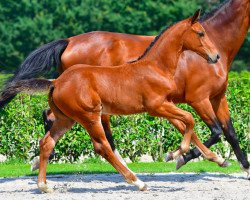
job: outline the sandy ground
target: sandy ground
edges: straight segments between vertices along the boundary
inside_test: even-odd
[[[135,186],[127,184],[119,174],[78,175],[62,175],[48,176],[48,184],[55,189],[54,193],[50,194],[43,194],[38,191],[36,183],[37,177],[0,178],[0,200],[25,200],[34,199],[38,200],[43,199],[43,200],[78,199],[90,200],[94,199],[103,200],[121,200],[119,199],[129,200],[133,199],[137,200],[141,199],[145,200],[174,199],[183,199],[187,200],[206,199],[216,200],[225,199],[250,200],[250,181],[246,180],[246,174],[230,174],[230,175],[211,173],[194,174],[190,173],[182,174],[171,173],[167,174],[139,174],[138,176],[141,180],[145,181],[150,188],[150,190],[145,192],[139,192]]]

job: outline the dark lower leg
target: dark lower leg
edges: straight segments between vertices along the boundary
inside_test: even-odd
[[[114,141],[112,136],[112,132],[110,126],[110,116],[108,115],[102,115],[101,119],[103,128],[104,129],[105,135],[112,149],[112,151],[115,151],[116,148],[115,147]]]
[[[227,126],[228,127],[224,128],[224,132],[226,140],[229,142],[233,149],[236,156],[238,160],[245,169],[249,169],[249,163],[247,159],[247,155],[245,154],[244,154],[239,145],[239,142],[236,135],[231,119],[227,122]]]
[[[212,125],[208,125],[208,126],[212,133],[211,137],[206,141],[204,143],[205,146],[209,148],[210,147],[220,141],[221,134],[222,130],[220,125],[218,121],[214,121],[216,122]],[[195,148],[191,150],[185,155],[183,155],[183,156],[185,163],[189,162],[189,161],[198,157],[201,155],[200,151],[196,148]]]
[[[54,118],[52,111],[49,109],[45,110],[43,112],[43,118],[45,133],[47,133],[51,128],[53,124],[55,119]],[[54,149],[53,149],[49,157],[49,161],[51,161],[54,157],[55,159],[56,153]]]

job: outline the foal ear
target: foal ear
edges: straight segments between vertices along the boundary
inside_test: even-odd
[[[201,14],[201,9],[198,9],[195,13],[191,19],[191,24],[193,24],[197,22]]]

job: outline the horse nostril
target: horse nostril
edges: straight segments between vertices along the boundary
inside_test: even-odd
[[[220,55],[218,53],[217,55],[217,59],[219,60],[220,59]]]

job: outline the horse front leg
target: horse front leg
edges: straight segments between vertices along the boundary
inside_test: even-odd
[[[168,119],[182,134],[184,138],[179,149],[171,154],[171,159],[173,159],[177,158],[183,154],[184,153],[188,151],[190,143],[191,140],[200,150],[207,159],[217,163],[220,164],[225,161],[224,160],[220,158],[214,153],[208,149],[203,145],[197,137],[193,130],[194,126],[194,120],[192,116],[189,112],[184,111],[174,105],[173,103],[165,101],[161,106],[156,109],[155,109],[149,114],[156,116],[164,117]]]
[[[112,150],[119,160],[126,166],[127,166],[126,162],[124,160],[117,149],[116,148],[114,142],[113,136],[112,135],[112,131],[110,127],[110,115],[102,115],[101,118],[102,125],[105,133],[105,135],[110,145]]]
[[[63,134],[73,126],[74,122],[68,118],[64,117],[66,118],[59,118],[55,120],[52,127],[40,141],[40,161],[39,165],[38,184],[38,189],[42,192],[49,193],[53,192],[53,189],[48,187],[46,179],[46,169],[48,161],[48,159],[56,143],[63,135]]]
[[[221,134],[222,132],[222,128],[218,118],[217,117],[213,109],[213,107],[209,99],[205,99],[199,102],[191,103],[191,105],[195,110],[197,113],[206,124],[209,128],[211,130],[212,134],[210,138],[204,142],[204,145],[209,148],[210,147],[220,141]],[[195,149],[192,149],[185,155],[180,156],[177,162],[176,168],[177,170],[191,160],[197,158],[201,155],[201,153],[198,148],[193,148]],[[218,165],[222,167],[227,167],[230,163],[226,161],[221,164]]]
[[[222,125],[223,133],[224,131],[225,138],[229,143],[233,149],[234,152],[240,165],[242,170],[246,171],[248,175],[247,176],[248,180],[250,180],[250,172],[249,163],[247,159],[247,155],[244,153],[240,147],[240,145],[236,134],[233,126],[232,119],[231,121],[228,105],[228,103],[225,95],[223,95],[222,98],[216,99],[215,99],[212,101],[214,109],[219,120]]]
[[[94,148],[96,153],[100,155],[108,161],[125,179],[127,182],[136,186],[140,189],[139,190],[143,191],[147,190],[147,185],[138,178],[127,166],[123,164],[120,160],[115,154],[111,147],[110,143],[108,141],[103,128],[102,124],[100,123],[99,114],[94,115],[93,113],[89,114],[85,113],[85,115],[83,112],[81,118],[79,118],[79,123],[85,127],[89,134],[93,143]]]

